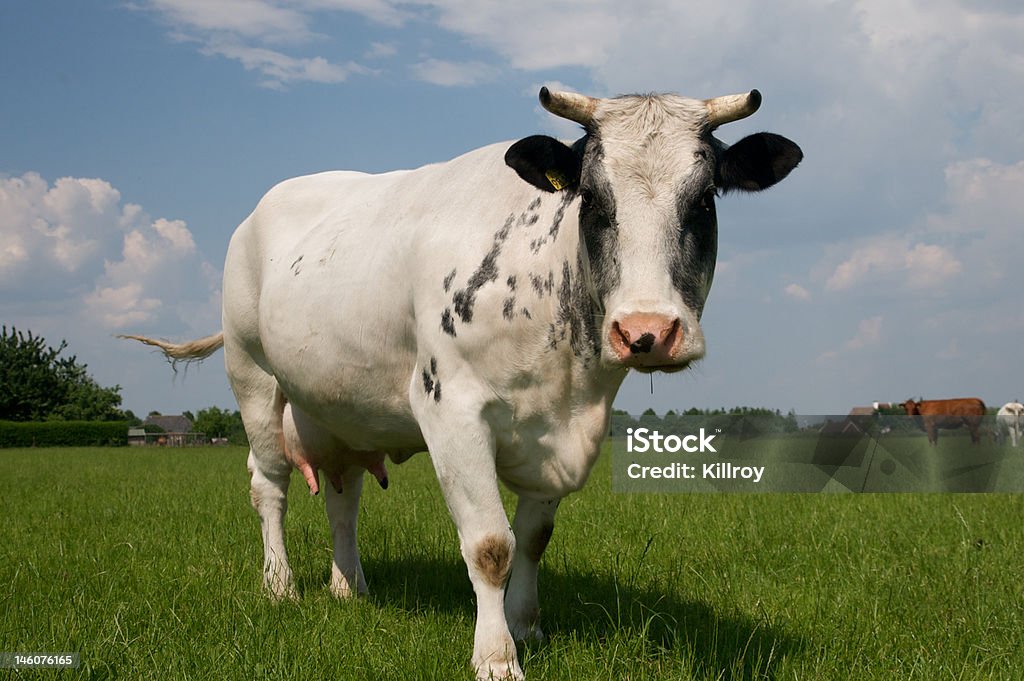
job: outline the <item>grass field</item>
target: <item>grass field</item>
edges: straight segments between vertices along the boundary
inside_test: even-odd
[[[530,679],[795,679],[1024,679],[1024,495],[631,495],[612,492],[609,459],[604,457],[586,490],[563,501],[553,539],[541,567],[542,620],[550,640],[521,651],[524,670]],[[475,604],[454,534],[426,455],[392,469],[388,492],[367,483],[359,538],[371,596],[359,602],[337,602],[328,593],[330,548],[322,498],[310,498],[300,477],[293,481],[288,529],[289,550],[302,599],[274,604],[261,595],[259,521],[249,505],[244,450],[219,448],[172,450],[124,449],[0,450],[0,651],[81,652],[83,666],[77,671],[18,672],[17,678],[213,679],[468,679]]]

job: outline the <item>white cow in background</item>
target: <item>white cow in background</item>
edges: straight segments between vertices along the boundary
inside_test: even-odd
[[[699,323],[714,274],[717,244],[716,198],[727,191],[759,192],[785,178],[803,157],[798,145],[778,135],[757,132],[728,147],[712,135],[718,126],[752,115],[762,102],[758,91],[704,100],[662,94],[600,99],[541,89],[540,100],[548,111],[581,124],[584,136],[570,145],[542,135],[481,148],[446,163],[378,175],[336,171],[289,180],[272,189],[232,236],[223,273],[223,333],[179,345],[143,338],[177,360],[205,357],[223,345],[228,375],[250,440],[251,497],[262,523],[265,585],[276,596],[295,594],[282,531],[292,465],[301,470],[312,492],[321,470],[334,545],[331,590],[341,598],[367,591],[355,539],[363,473],[368,470],[386,487],[385,457],[397,463],[427,448],[454,522],[476,597],[477,615],[472,661],[478,679],[523,679],[514,641],[540,637],[537,575],[561,498],[584,486],[607,432],[613,400],[628,370],[675,372],[704,356],[705,340]],[[499,479],[520,498],[511,525],[499,493]]]
[[[1007,403],[1000,408],[997,414],[996,420],[1000,435],[1008,434],[1010,438],[1012,446],[1016,448],[1023,434],[1024,436],[1024,404],[1017,401]]]

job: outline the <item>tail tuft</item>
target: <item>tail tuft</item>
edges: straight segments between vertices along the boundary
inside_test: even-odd
[[[188,363],[204,360],[224,345],[223,331],[217,333],[207,337],[183,343],[177,344],[162,340],[136,335],[118,335],[117,338],[135,340],[145,344],[159,348],[175,368],[178,361],[184,361]]]

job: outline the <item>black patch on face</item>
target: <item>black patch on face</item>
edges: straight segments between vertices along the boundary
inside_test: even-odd
[[[670,263],[670,275],[674,286],[680,294],[685,304],[693,310],[699,319],[704,308],[707,285],[712,279],[717,256],[717,221],[715,203],[714,169],[709,162],[702,167],[697,167],[677,195],[677,217],[680,226],[676,240],[666,244],[673,254]],[[713,158],[710,149],[705,153],[701,153],[698,157]]]
[[[584,143],[583,166],[579,195],[580,201],[579,216],[583,245],[586,249],[592,276],[599,297],[604,300],[620,281],[620,266],[616,255],[618,251],[618,225],[616,217],[616,207],[614,195],[603,168],[603,149],[599,138],[595,135],[589,135]]]
[[[456,275],[456,270],[454,269],[443,279],[443,288],[446,293],[449,292],[452,283]]]
[[[429,370],[425,367],[422,371],[422,376],[424,389],[427,396],[433,396],[435,403],[439,403],[441,399],[441,383],[437,374],[437,359],[431,356]]]
[[[452,337],[456,337],[456,332],[453,319],[450,308],[445,308],[441,316],[441,327],[444,332]]]

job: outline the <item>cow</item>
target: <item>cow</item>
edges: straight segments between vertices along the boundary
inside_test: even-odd
[[[477,149],[445,163],[381,174],[329,172],[288,180],[271,189],[233,234],[224,266],[222,332],[181,345],[135,336],[162,349],[171,359],[200,360],[223,346],[226,368],[249,437],[252,502],[260,517],[264,544],[264,585],[277,598],[296,595],[283,539],[286,493],[293,463],[314,492],[319,470],[332,482],[323,486],[334,545],[331,592],[343,598],[367,592],[355,542],[362,477],[367,469],[386,487],[386,459],[397,464],[427,449],[455,526],[478,606],[471,663],[478,679],[523,679],[514,642],[539,638],[538,564],[551,537],[560,499],[584,486],[608,430],[612,402],[627,372],[681,372],[706,354],[700,320],[714,275],[717,246],[716,198],[728,192],[760,192],[785,178],[804,156],[797,144],[774,133],[755,133],[729,146],[712,135],[719,126],[752,115],[762,103],[759,91],[701,100],[666,94],[598,98],[541,88],[539,101],[548,112],[582,125],[582,136],[569,144],[541,134]],[[499,494],[499,479],[519,497],[511,525]]]
[[[908,416],[920,417],[917,424],[924,429],[931,445],[937,446],[938,428],[954,429],[964,425],[968,428],[973,444],[980,444],[980,428],[986,409],[984,402],[976,397],[939,400],[917,400],[909,399],[897,405],[905,410]]]
[[[1024,405],[1017,401],[1005,403],[998,411],[996,419],[998,431],[1001,436],[1005,431],[1010,437],[1012,446],[1016,448],[1024,431]]]

